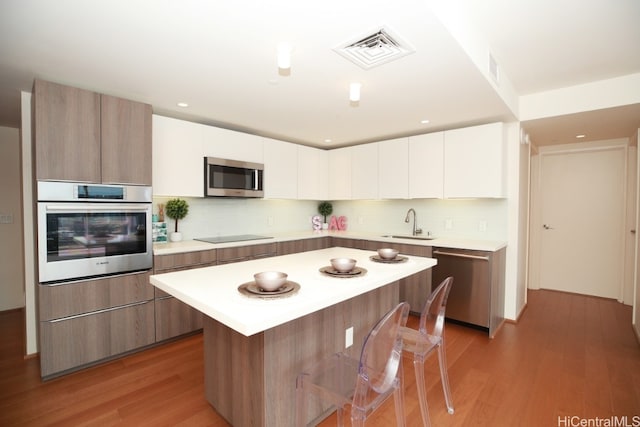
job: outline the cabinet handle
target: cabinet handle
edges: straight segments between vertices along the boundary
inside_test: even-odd
[[[120,306],[103,309],[91,312],[74,315],[56,319],[48,320],[45,322],[50,323],[56,323],[69,320],[80,318],[97,314],[100,314],[112,311],[138,306],[146,304],[153,302],[153,300],[147,300],[149,301],[144,301],[133,303],[128,304]]]
[[[264,253],[262,254],[258,254],[253,256],[252,258],[254,259],[265,258],[273,256],[275,256],[271,253]]]
[[[110,279],[119,277],[130,276],[152,272],[152,269],[146,269],[142,270],[131,272],[116,274],[107,275],[98,277],[86,277],[78,279],[67,280],[63,281],[55,282],[39,283],[40,286],[52,287],[72,284],[84,282]]]
[[[489,257],[485,256],[472,255],[459,253],[444,252],[442,251],[437,250],[432,252],[435,255],[440,255],[456,257],[462,258],[473,259],[488,261],[489,261]]]
[[[224,264],[229,263],[239,262],[249,260],[249,257],[237,257],[235,258],[221,259],[217,262]]]

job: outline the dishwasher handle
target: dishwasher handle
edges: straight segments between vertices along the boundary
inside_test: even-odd
[[[467,254],[450,252],[446,252],[438,250],[434,250],[436,251],[433,251],[433,255],[440,255],[456,257],[462,258],[473,259],[488,261],[489,261],[489,257],[486,256],[472,255]]]

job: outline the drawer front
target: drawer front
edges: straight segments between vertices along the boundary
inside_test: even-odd
[[[154,255],[154,272],[158,274],[167,270],[188,267],[194,268],[200,266],[211,265],[215,265],[217,258],[217,252],[216,248],[211,250],[197,251],[165,255]]]
[[[201,329],[203,324],[203,314],[195,309],[173,297],[158,298],[155,302],[155,321],[156,341],[161,341]]]
[[[303,252],[322,249],[330,248],[330,241],[331,237],[323,237],[321,238],[316,238],[304,239],[280,242],[277,243],[277,255],[284,255]]]
[[[277,256],[277,247],[276,243],[270,243],[268,244],[263,244],[225,248],[218,249],[218,264],[222,264],[245,261],[247,260]]]
[[[104,359],[151,344],[155,341],[154,314],[154,307],[153,300],[130,305],[58,320],[40,322],[40,345],[41,375],[45,377]]]
[[[39,285],[39,300],[40,320],[50,320],[124,305],[154,299],[154,293],[153,287],[149,282],[150,272],[129,274],[55,285]]]

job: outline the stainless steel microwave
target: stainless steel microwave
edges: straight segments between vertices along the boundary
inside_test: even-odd
[[[212,157],[204,157],[205,192],[204,196],[214,197],[264,198],[264,165],[259,163],[248,162],[224,159]]]

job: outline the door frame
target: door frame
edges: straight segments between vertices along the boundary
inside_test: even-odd
[[[546,155],[555,155],[618,149],[623,150],[626,159],[624,176],[628,175],[629,138],[618,138],[620,139],[605,140],[589,142],[538,147],[536,154],[532,156],[531,169],[531,180],[530,231],[530,244],[529,251],[530,255],[529,276],[528,285],[530,289],[540,289],[541,246],[542,236],[542,211],[541,196],[542,174],[541,170],[542,158]],[[636,203],[636,197],[631,200],[626,187],[628,180],[624,179],[624,202],[626,207],[629,203]],[[622,280],[617,291],[617,301],[623,302],[625,286],[624,280]],[[621,239],[622,253],[626,255],[626,246],[625,239]],[[623,224],[627,225],[627,209],[625,209]],[[631,305],[631,300],[624,303]]]

